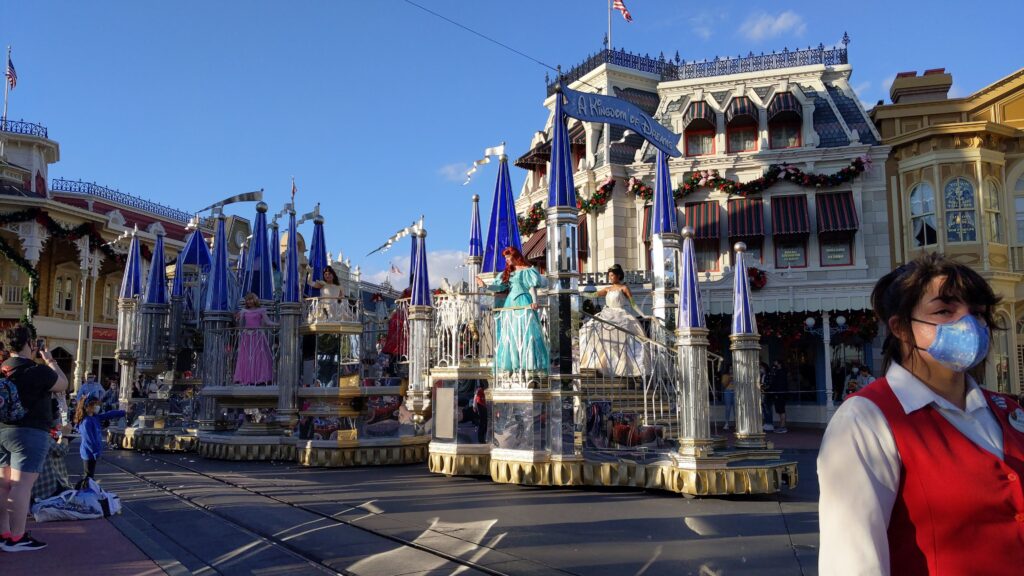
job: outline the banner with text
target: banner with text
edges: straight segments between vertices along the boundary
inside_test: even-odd
[[[566,115],[584,121],[613,124],[634,131],[660,150],[673,157],[681,156],[678,146],[680,135],[672,132],[634,104],[611,96],[578,92],[567,88],[561,89],[568,100],[568,105],[563,107]]]

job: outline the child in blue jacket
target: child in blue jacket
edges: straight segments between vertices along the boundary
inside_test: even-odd
[[[126,413],[122,410],[113,410],[100,414],[101,402],[99,398],[93,397],[87,397],[78,404],[75,416],[76,425],[81,438],[80,455],[83,461],[83,478],[81,482],[85,484],[87,480],[94,477],[96,462],[102,454],[104,443],[100,422],[124,417]]]

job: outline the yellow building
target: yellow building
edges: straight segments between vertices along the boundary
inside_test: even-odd
[[[1024,224],[1024,68],[964,98],[948,98],[953,76],[941,68],[922,73],[906,72],[898,74],[890,90],[891,104],[879,104],[869,113],[891,153],[884,168],[889,192],[889,215],[892,258],[895,267],[923,252],[939,251],[973,267],[989,281],[1002,300],[997,316],[1007,329],[993,334],[993,344],[984,385],[992,389],[1019,394],[1024,376]]]

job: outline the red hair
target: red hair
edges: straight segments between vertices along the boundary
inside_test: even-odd
[[[526,268],[530,267],[529,262],[525,259],[520,250],[512,246],[503,249],[502,256],[510,259],[510,261],[502,274],[502,279],[503,283],[508,283],[512,272],[521,267]]]

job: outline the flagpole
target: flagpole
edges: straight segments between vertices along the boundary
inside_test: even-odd
[[[607,49],[610,51],[612,48],[612,4],[613,0],[608,0],[608,44]]]
[[[6,66],[4,80],[4,102],[2,118],[2,128],[6,131],[6,123],[8,107],[8,96],[10,84],[10,79],[6,76],[10,69],[11,55],[11,46],[8,45]]]

